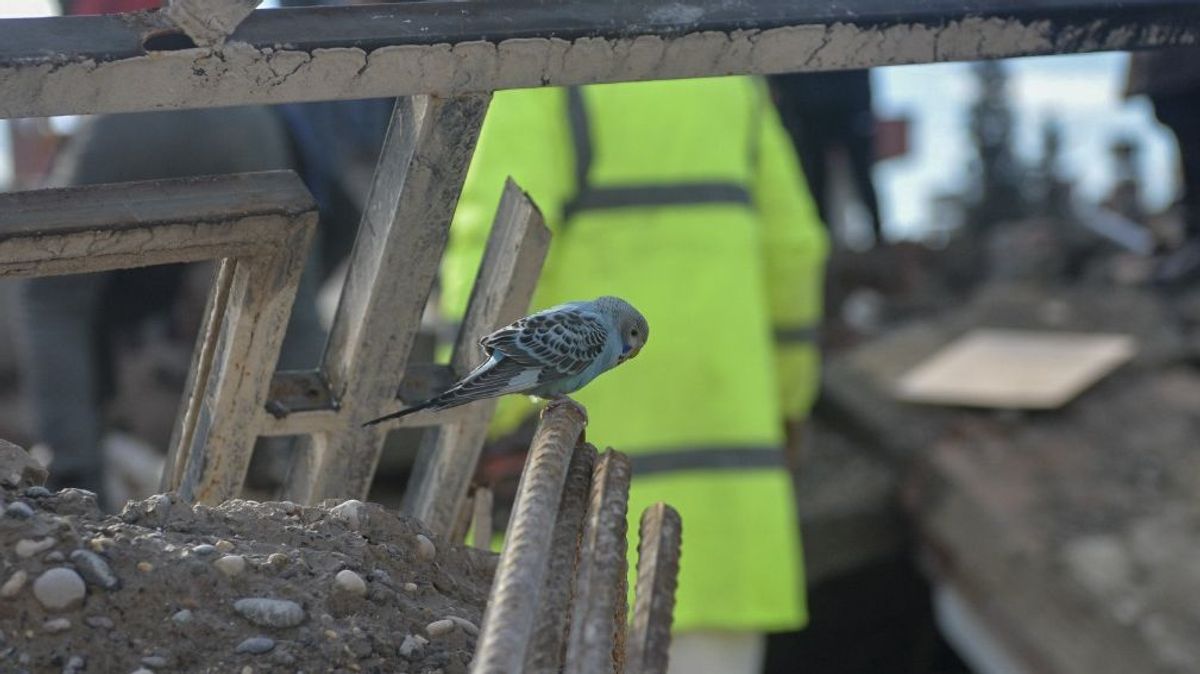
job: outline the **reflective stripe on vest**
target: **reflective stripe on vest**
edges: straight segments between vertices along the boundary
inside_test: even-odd
[[[780,469],[786,468],[782,451],[777,447],[709,447],[666,450],[647,453],[630,453],[634,477],[639,476],[693,470],[718,471],[743,470]]]
[[[774,337],[776,342],[780,344],[796,344],[815,343],[819,336],[819,326],[815,325],[802,325],[791,327],[777,327],[774,331]]]
[[[586,211],[632,207],[648,207],[723,204],[747,206],[752,204],[751,194],[746,187],[735,182],[721,181],[704,181],[656,184],[596,186],[590,185],[590,172],[593,159],[593,148],[590,123],[582,91],[579,87],[569,87],[567,91],[567,111],[574,150],[577,193],[564,207],[563,220],[568,220],[575,214]]]

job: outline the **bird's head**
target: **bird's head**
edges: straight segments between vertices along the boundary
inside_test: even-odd
[[[628,302],[616,297],[607,296],[599,298],[596,302],[602,312],[608,315],[616,326],[619,332],[622,344],[622,353],[618,358],[618,362],[623,362],[636,357],[648,340],[649,332],[648,324],[644,316]]]

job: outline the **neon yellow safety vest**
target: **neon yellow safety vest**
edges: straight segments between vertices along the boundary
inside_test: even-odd
[[[449,316],[462,316],[505,179],[511,174],[543,210],[554,237],[532,308],[609,294],[625,298],[645,313],[651,327],[651,340],[636,360],[602,376],[574,396],[590,411],[589,437],[630,454],[635,470],[629,511],[631,533],[644,507],[666,500],[683,515],[684,537],[675,625],[678,630],[712,629],[766,631],[796,630],[807,621],[796,507],[781,450],[784,418],[804,418],[818,389],[818,356],[812,338],[821,313],[822,280],[827,241],[795,159],[793,149],[758,79],[732,77],[499,92],[491,104],[451,229],[451,242],[442,266],[444,308]],[[523,396],[502,400],[494,431],[509,431],[535,410]],[[631,575],[637,544],[631,542]]]

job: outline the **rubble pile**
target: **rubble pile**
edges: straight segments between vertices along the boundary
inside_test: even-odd
[[[497,557],[487,552],[445,543],[416,522],[372,504],[350,501],[305,508],[294,503],[233,500],[216,507],[186,505],[168,493],[129,503],[120,515],[103,516],[90,492],[68,488],[53,494],[42,486],[47,474],[21,448],[0,441],[0,672],[404,672],[424,674],[465,672],[473,650]]]

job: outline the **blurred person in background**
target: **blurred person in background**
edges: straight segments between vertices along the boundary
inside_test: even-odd
[[[847,70],[842,71],[799,73],[769,76],[768,80],[783,123],[792,139],[822,220],[829,225],[834,222],[835,207],[831,200],[832,163],[839,152],[846,161],[854,187],[867,211],[876,244],[884,241],[877,195],[871,171],[875,162],[875,120],[872,108],[872,96],[869,70]]]
[[[807,621],[799,531],[785,444],[795,442],[818,389],[819,356],[814,339],[821,314],[821,288],[827,241],[789,141],[760,79],[738,77],[497,92],[490,106],[451,228],[451,239],[442,267],[443,308],[449,317],[462,317],[506,177],[511,175],[540,207],[554,236],[531,309],[610,294],[629,300],[647,316],[655,334],[635,365],[608,374],[575,395],[589,411],[589,435],[631,455],[634,474],[629,505],[630,531],[636,533],[643,508],[662,500],[679,509],[684,523],[683,545],[670,672],[737,674],[761,671],[767,633],[799,630]],[[512,433],[536,411],[524,398],[509,398],[500,401],[492,437]]]
[[[1156,280],[1166,285],[1200,278],[1200,48],[1174,48],[1137,52],[1131,55],[1126,93],[1130,96],[1142,94],[1147,95],[1153,105],[1158,120],[1172,131],[1178,143],[1182,184],[1180,199],[1183,221],[1183,241],[1163,258],[1156,274]]]

